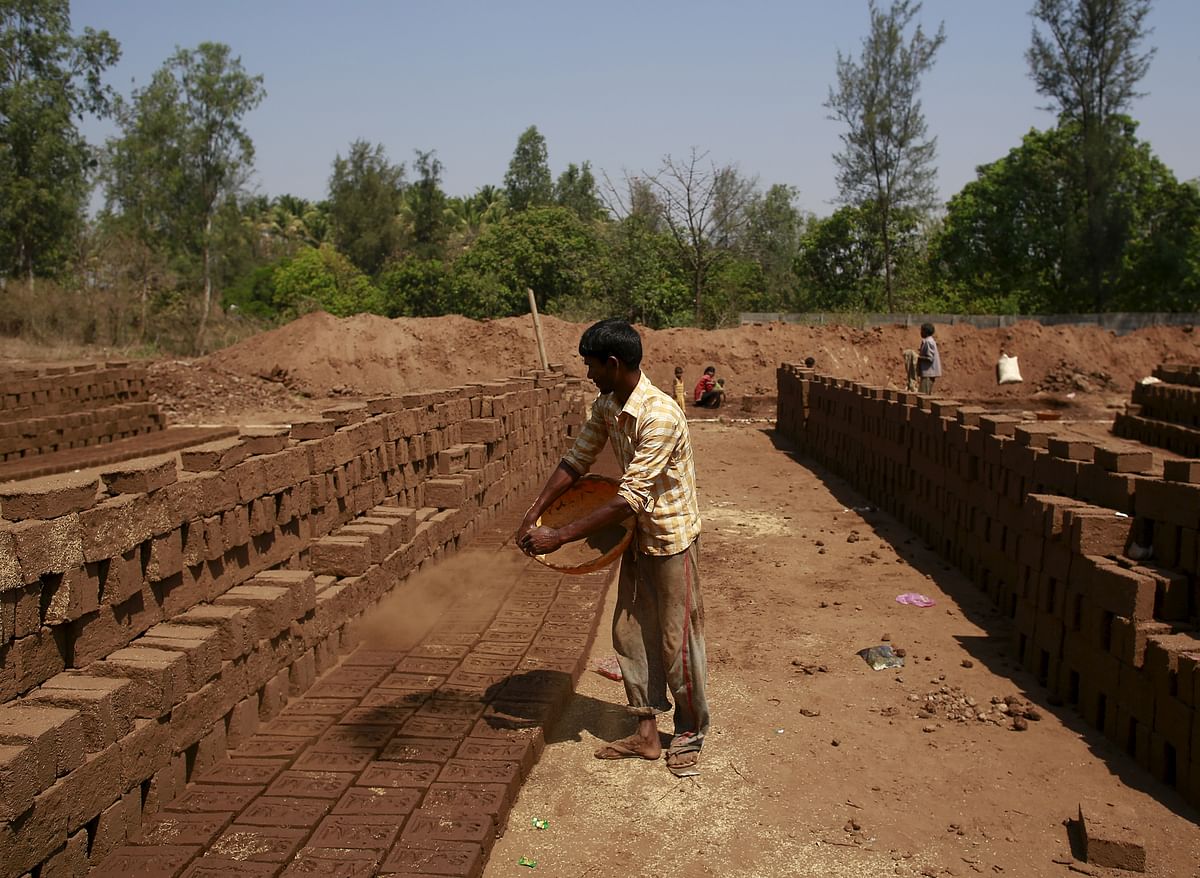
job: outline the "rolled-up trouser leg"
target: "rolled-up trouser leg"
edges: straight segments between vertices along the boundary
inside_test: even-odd
[[[631,712],[640,717],[650,716],[671,709],[666,697],[666,678],[663,664],[658,600],[640,576],[649,556],[638,554],[632,546],[622,557],[619,577],[617,602],[613,619],[612,635]]]
[[[667,681],[675,705],[674,720],[674,736],[670,748],[671,752],[685,752],[700,749],[709,726],[709,711],[706,695],[706,660],[704,634],[704,613],[699,574],[699,542],[698,538],[688,549],[673,556],[651,556],[643,579],[653,581],[653,590],[658,599],[658,611],[662,632],[661,646]]]

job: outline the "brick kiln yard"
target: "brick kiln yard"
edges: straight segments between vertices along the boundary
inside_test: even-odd
[[[912,399],[786,368],[780,371],[780,423],[693,422],[705,536],[702,555],[714,724],[699,778],[675,780],[661,763],[594,761],[597,742],[624,734],[621,686],[584,668],[610,656],[611,576],[559,577],[501,544],[583,413],[583,388],[558,374],[527,374],[468,335],[487,374],[446,371],[452,392],[416,368],[386,390],[382,366],[336,386],[273,360],[297,338],[264,340],[263,379],[238,364],[245,350],[193,362],[23,375],[29,405],[58,406],[21,433],[27,443],[75,429],[71,468],[102,452],[92,469],[0,485],[0,875],[506,875],[540,873],[557,876],[1127,874],[1084,861],[1077,816],[1082,802],[1095,861],[1106,837],[1138,844],[1109,851],[1157,876],[1199,876],[1200,677],[1185,630],[1197,620],[1194,470],[1184,465],[1188,384],[1146,392],[1123,434],[1178,447],[1178,452],[1112,438],[1110,410],[1156,362],[1197,356],[1189,333],[1131,339],[1107,388],[1044,338],[1046,366],[1023,367],[1030,384],[1059,387],[1032,398],[959,379],[955,402]],[[676,345],[647,367],[734,361],[730,374],[770,396],[758,359],[788,363],[820,343],[786,336],[733,357],[757,327],[731,334],[657,333]],[[851,333],[823,355],[857,379],[877,381],[867,341]],[[855,651],[886,642],[906,652],[904,669],[872,671]],[[318,345],[319,359],[352,358],[358,318],[321,329],[351,336]],[[1157,548],[1154,562],[1107,561],[1125,550],[1118,521]],[[573,326],[551,321],[551,355],[567,361]],[[390,322],[436,343],[439,321]],[[1091,603],[1090,570],[1122,581]],[[166,436],[188,424],[242,424],[209,434]],[[512,349],[524,343],[518,324],[492,324]],[[929,609],[894,602],[905,591],[934,598]],[[1066,420],[1036,425],[1032,409],[1057,408]],[[68,387],[87,404],[71,406],[49,389]],[[43,473],[53,454],[22,458]]]

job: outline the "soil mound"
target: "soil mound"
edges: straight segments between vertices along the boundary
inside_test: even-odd
[[[478,321],[458,316],[389,319],[369,314],[340,319],[324,313],[315,313],[221,351],[201,361],[225,373],[275,382],[298,394],[315,397],[398,393],[485,380],[537,366],[536,343],[528,317]],[[945,374],[938,391],[970,398],[1026,398],[1037,390],[1124,393],[1162,361],[1195,358],[1200,347],[1190,327],[1150,327],[1122,337],[1096,327],[1048,326],[1027,322],[1010,328],[981,330],[970,326],[938,326],[937,335]],[[819,371],[882,385],[903,386],[902,350],[919,345],[918,328],[899,325],[866,329],[831,326],[765,324],[710,331],[692,329],[642,330],[645,352],[644,368],[658,386],[670,387],[674,365],[683,365],[689,388],[706,365],[714,364],[732,396],[774,391],[777,364],[814,356]],[[543,322],[550,361],[565,364],[568,374],[584,374],[575,348],[584,325],[546,317]],[[1001,351],[1018,356],[1025,384],[997,387],[994,365]]]

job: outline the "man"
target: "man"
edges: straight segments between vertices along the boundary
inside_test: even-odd
[[[918,366],[920,378],[919,393],[924,394],[931,394],[936,380],[942,374],[940,357],[936,341],[934,337],[934,326],[930,323],[924,323],[921,328],[921,335],[922,339],[918,353]]]
[[[716,408],[720,406],[723,394],[723,388],[718,389],[715,377],[716,369],[710,365],[704,371],[694,390],[694,404],[699,407]]]
[[[631,711],[638,723],[635,734],[599,748],[594,755],[602,759],[639,758],[657,760],[663,752],[655,716],[672,709],[665,690],[669,689],[674,703],[674,732],[667,750],[667,766],[677,776],[697,775],[700,750],[709,725],[703,612],[698,569],[698,540],[701,528],[690,439],[685,413],[640,371],[642,349],[640,336],[627,322],[609,318],[586,329],[578,345],[590,378],[600,391],[586,425],[525,516],[516,536],[518,544],[528,554],[544,554],[636,514],[635,540],[622,559],[612,635]],[[606,442],[611,442],[623,472],[615,498],[582,518],[559,529],[533,526],[544,510],[592,466]]]

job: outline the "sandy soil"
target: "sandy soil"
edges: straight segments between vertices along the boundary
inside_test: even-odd
[[[572,878],[616,876],[782,876],[969,875],[1058,876],[1111,873],[1073,861],[1065,820],[1075,817],[1080,800],[1126,804],[1136,810],[1146,835],[1151,876],[1200,876],[1200,814],[1136,766],[1066,708],[1049,707],[1036,683],[1009,661],[1004,626],[979,592],[885,513],[851,510],[867,502],[840,481],[776,448],[765,426],[710,423],[692,425],[705,530],[702,556],[713,724],[700,778],[677,780],[658,762],[600,762],[591,755],[600,742],[629,732],[622,686],[589,671],[529,780],[484,873],[489,878],[526,873],[516,865],[521,856],[537,860],[537,873]],[[947,720],[945,704],[931,718],[917,715],[931,693],[952,704],[967,696],[995,716],[991,698],[1015,695],[1032,703],[1042,718],[1020,732],[988,722]],[[905,669],[872,671],[855,651],[887,641],[907,651]],[[914,590],[937,601],[928,609],[898,605],[895,596]],[[611,656],[611,640],[602,630],[592,660]],[[534,816],[551,820],[546,830],[532,828]]]
[[[456,316],[392,320],[368,314],[342,319],[318,312],[198,360],[162,360],[152,365],[152,393],[174,422],[201,422],[234,417],[264,420],[291,409],[317,410],[330,398],[392,394],[487,380],[538,365],[531,322],[523,317],[480,322]],[[1091,327],[1047,327],[1023,323],[1008,330],[979,330],[966,326],[940,326],[937,335],[946,373],[938,392],[966,399],[985,401],[999,408],[1022,406],[1107,409],[1127,402],[1132,385],[1163,360],[1195,360],[1200,354],[1196,336],[1186,328],[1155,327],[1122,337]],[[915,329],[898,326],[862,330],[833,326],[817,327],[771,324],[712,331],[688,329],[644,330],[645,370],[657,385],[670,388],[674,365],[683,365],[689,388],[707,364],[715,364],[736,404],[743,396],[774,392],[777,364],[813,356],[823,372],[882,385],[903,386],[901,351],[920,342]],[[569,374],[583,374],[576,347],[583,326],[548,317],[543,320],[550,361],[564,364]],[[1001,387],[995,385],[995,360],[1002,349],[1018,356],[1025,384]]]

